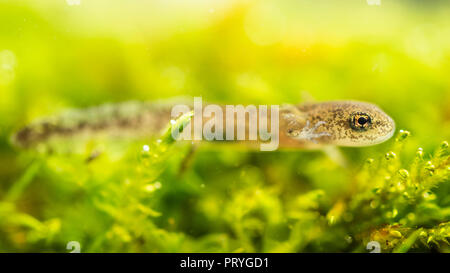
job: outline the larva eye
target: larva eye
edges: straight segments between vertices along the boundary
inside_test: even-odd
[[[364,131],[370,128],[372,123],[372,119],[368,114],[361,112],[356,112],[358,113],[353,113],[350,118],[350,127],[355,130],[358,131]]]

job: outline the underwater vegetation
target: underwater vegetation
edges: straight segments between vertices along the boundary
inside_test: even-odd
[[[0,203],[0,228],[3,243],[9,248],[25,251],[64,251],[69,240],[79,242],[82,252],[188,252],[362,252],[370,250],[368,243],[377,242],[381,252],[435,251],[449,252],[450,223],[449,190],[450,166],[449,142],[443,141],[432,154],[418,147],[415,156],[404,158],[403,149],[410,136],[410,132],[400,130],[387,152],[354,165],[357,171],[350,171],[317,152],[299,155],[283,152],[267,152],[265,157],[257,153],[239,152],[230,153],[218,150],[211,152],[195,151],[194,146],[173,141],[170,127],[188,123],[192,115],[186,114],[173,124],[169,124],[165,133],[148,144],[136,143],[117,147],[117,140],[110,143],[102,139],[103,145],[86,145],[85,151],[77,154],[53,154],[52,149],[26,155],[29,166],[19,180],[14,182]],[[310,186],[294,185],[296,180],[313,181],[329,175],[324,180],[346,180],[348,184],[338,195]],[[287,163],[294,171],[288,171],[281,166],[267,166],[266,157],[274,157]],[[212,179],[205,177],[206,169],[219,166],[225,170]],[[30,214],[21,212],[20,207],[26,204],[47,220],[42,221]],[[323,165],[329,165],[328,174],[323,174]],[[265,167],[260,169],[254,166],[257,161]],[[37,183],[47,183],[46,187],[35,187]],[[301,157],[306,157],[298,164],[294,163]],[[202,163],[204,156],[211,162]]]
[[[235,1],[120,0],[43,1],[5,0],[0,2],[0,252],[71,252],[67,247],[78,241],[81,252],[366,252],[449,252],[450,218],[449,148],[450,134],[450,1],[381,1],[381,5],[371,5],[366,1],[284,1],[258,0]],[[347,164],[340,164],[321,150],[281,150],[265,152],[212,143],[197,145],[172,141],[167,130],[148,138],[115,139],[104,135],[94,138],[68,138],[31,149],[19,149],[10,142],[11,134],[36,119],[66,110],[127,101],[154,101],[178,96],[201,97],[210,103],[267,105],[296,104],[307,101],[358,100],[376,104],[394,120],[398,129],[390,140],[375,146],[339,149]],[[186,116],[176,122],[185,123]]]

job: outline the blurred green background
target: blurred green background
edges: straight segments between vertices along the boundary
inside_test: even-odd
[[[412,216],[418,213],[415,205],[388,217],[384,208],[370,220],[346,214],[342,224],[335,226],[329,212],[348,201],[366,158],[381,160],[394,144],[394,140],[373,147],[341,149],[351,166],[344,169],[319,151],[281,151],[266,153],[206,147],[189,156],[189,147],[169,147],[148,156],[142,154],[141,147],[151,140],[116,143],[94,141],[79,151],[68,154],[46,154],[16,149],[9,142],[11,133],[38,117],[55,114],[64,109],[131,100],[151,100],[181,95],[202,96],[204,101],[233,104],[267,104],[298,103],[312,98],[317,101],[351,99],[376,103],[395,119],[398,129],[408,130],[411,134],[402,146],[397,168],[406,168],[413,162],[417,148],[423,148],[426,159],[450,134],[450,4],[446,1],[381,1],[381,6],[365,0],[341,1],[256,1],[194,0],[190,1],[42,0],[35,1],[1,0],[0,5],[0,251],[68,252],[65,245],[70,241],[80,241],[81,251],[102,252],[243,251],[313,252],[328,251],[366,251],[360,233],[387,225],[400,225],[410,229],[431,228],[449,220],[448,175],[440,188],[434,188],[434,202],[441,214],[420,221]],[[92,162],[86,164],[85,157],[100,146],[103,154]],[[439,167],[448,172],[448,159]],[[439,251],[448,251],[439,244]]]

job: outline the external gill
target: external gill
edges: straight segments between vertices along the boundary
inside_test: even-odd
[[[316,133],[316,129],[322,125],[326,124],[326,122],[324,121],[320,121],[316,123],[313,127],[310,127],[310,121],[308,120],[307,119],[305,127],[299,132],[299,131],[292,133],[292,135],[295,139],[312,141],[313,143],[317,143],[317,138],[324,136],[332,136],[328,132],[324,132]]]

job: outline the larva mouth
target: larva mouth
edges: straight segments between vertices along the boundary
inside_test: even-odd
[[[386,134],[383,134],[376,138],[373,142],[373,143],[367,146],[379,144],[384,142],[388,140],[394,135],[396,127],[396,125],[393,119],[388,116],[386,118],[389,125],[390,129],[388,129]]]
[[[394,134],[396,129],[396,125],[394,120],[392,119],[393,118],[387,117],[389,122],[391,126],[391,130],[385,135],[381,137],[380,136],[380,141],[379,143],[386,141],[391,138]]]

